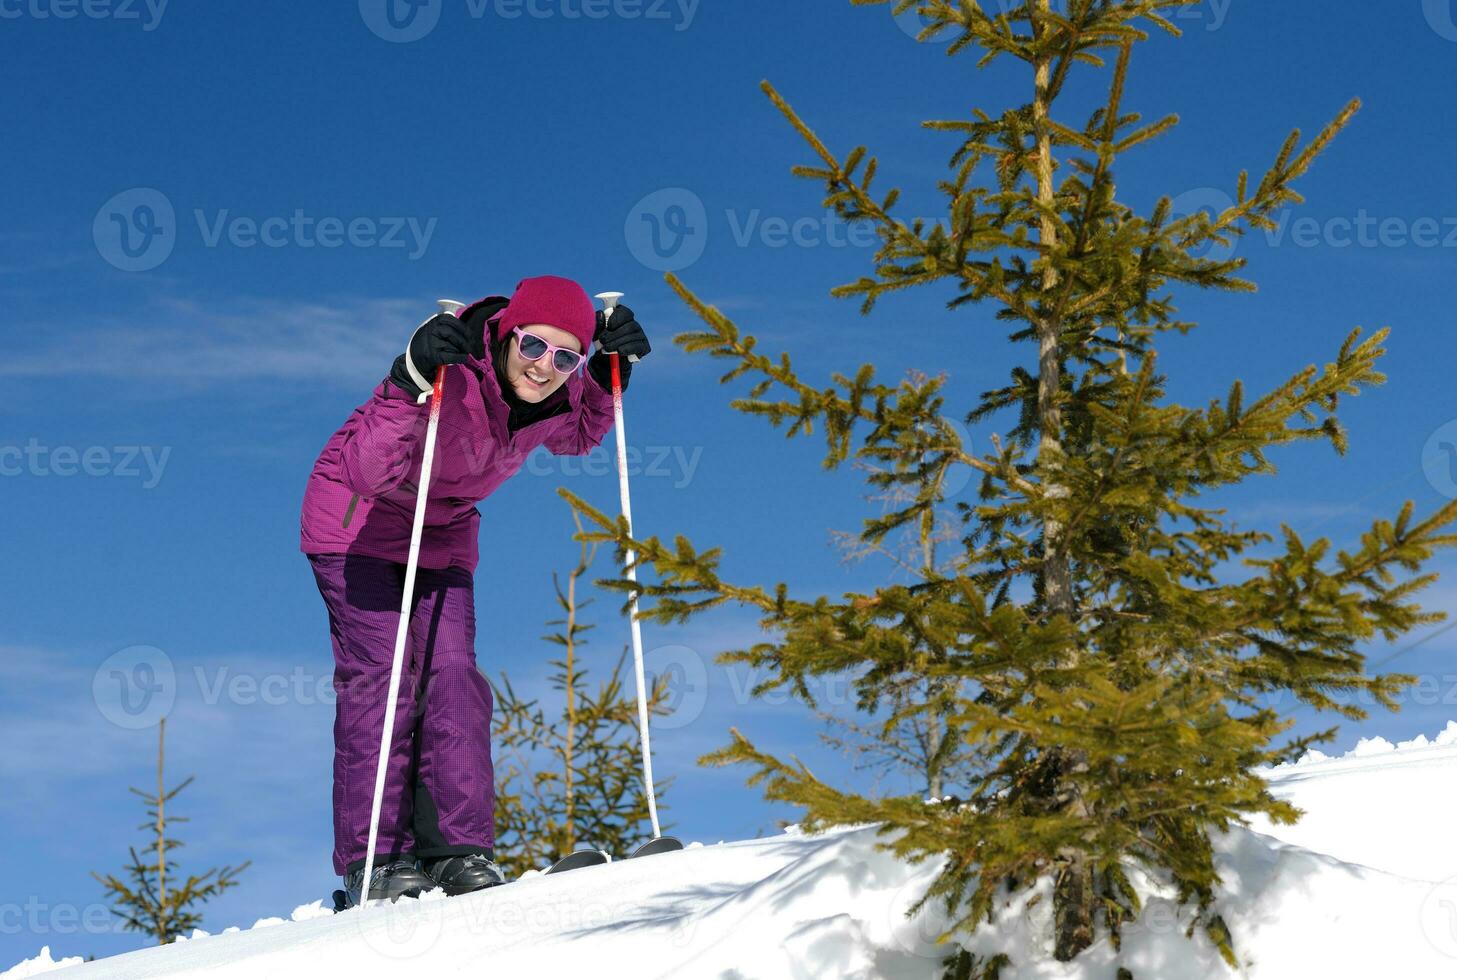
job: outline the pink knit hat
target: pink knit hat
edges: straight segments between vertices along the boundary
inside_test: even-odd
[[[494,335],[497,341],[508,335],[514,327],[532,324],[545,324],[563,329],[580,339],[583,353],[589,353],[596,327],[596,311],[593,303],[582,286],[569,279],[556,276],[541,276],[522,279],[496,323]]]

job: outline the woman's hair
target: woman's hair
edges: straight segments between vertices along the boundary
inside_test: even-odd
[[[515,404],[519,402],[507,380],[506,365],[509,350],[513,335],[509,333],[496,340],[494,336],[494,322],[486,325],[486,333],[487,347],[500,389],[508,404]]]

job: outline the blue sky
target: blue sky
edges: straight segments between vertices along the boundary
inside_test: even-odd
[[[37,952],[104,955],[137,946],[140,938],[95,926],[101,893],[87,872],[119,868],[143,814],[126,787],[151,781],[155,736],[116,701],[116,674],[159,663],[171,679],[170,772],[199,778],[183,797],[187,868],[252,858],[243,886],[208,908],[207,928],[249,923],[328,893],[330,665],[324,610],[296,540],[303,481],[322,444],[377,381],[434,299],[508,292],[521,277],[549,273],[624,292],[656,345],[627,394],[629,443],[642,455],[633,495],[638,531],[723,546],[725,577],[832,595],[885,580],[885,566],[842,564],[828,531],[856,528],[867,510],[854,472],[824,473],[817,453],[728,408],[719,365],[672,348],[670,336],[699,324],[662,284],[664,266],[814,378],[872,360],[889,379],[914,366],[948,372],[949,405],[966,407],[1031,353],[1007,344],[989,309],[944,310],[950,286],[887,298],[869,318],[827,291],[868,271],[873,251],[825,216],[819,186],[788,174],[811,155],[757,88],[768,77],[836,151],[864,143],[881,157],[880,187],[904,187],[903,215],[934,215],[950,142],[916,124],[1025,100],[1026,81],[1009,63],[981,73],[939,45],[918,46],[884,8],[742,0],[439,0],[391,26],[382,2],[303,4],[261,0],[184,4],[0,0],[5,222],[0,235],[0,311],[7,340],[0,459],[6,565],[0,657],[0,809],[14,840],[0,927],[0,967]],[[1410,498],[1425,512],[1457,491],[1444,442],[1457,442],[1452,384],[1457,190],[1448,179],[1457,18],[1448,0],[1378,4],[1206,0],[1180,13],[1186,36],[1140,47],[1125,103],[1151,118],[1177,111],[1181,127],[1124,161],[1119,193],[1140,208],[1166,193],[1196,208],[1232,192],[1239,168],[1261,174],[1292,125],[1312,133],[1354,95],[1366,106],[1300,187],[1309,203],[1238,247],[1262,289],[1254,296],[1184,295],[1181,309],[1202,327],[1162,346],[1174,398],[1203,404],[1240,376],[1253,393],[1332,356],[1351,325],[1391,326],[1386,386],[1345,404],[1349,456],[1313,444],[1275,453],[1281,473],[1222,497],[1240,519],[1347,543]],[[715,653],[754,641],[755,618],[730,608],[685,627],[644,629],[650,665],[701,668],[680,719],[657,730],[656,770],[675,779],[663,815],[682,836],[710,843],[774,832],[793,811],[763,803],[738,772],[693,767],[735,724],[773,751],[802,753],[830,774],[847,767],[813,746],[818,725],[800,705],[747,699],[755,677],[712,664]],[[605,452],[588,461],[540,459],[483,504],[478,658],[486,672],[547,695],[545,622],[556,614],[549,576],[576,559],[562,485],[611,511],[617,484]],[[1457,717],[1453,633],[1370,650],[1425,682],[1402,711],[1344,729],[1337,751],[1365,733],[1405,739]],[[592,607],[599,665],[628,640],[610,597]],[[1425,595],[1432,608],[1451,609],[1457,594],[1446,578]],[[969,433],[980,449],[1005,420]]]

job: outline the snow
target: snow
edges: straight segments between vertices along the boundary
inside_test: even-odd
[[[536,875],[470,896],[447,898],[438,894],[336,916],[318,901],[295,908],[288,919],[271,918],[212,937],[200,929],[185,941],[84,964],[76,957],[54,961],[48,948],[0,977],[20,977],[53,970],[57,978],[370,976],[402,968],[435,976],[592,976],[594,980],[699,977],[723,980],[937,980],[943,953],[932,941],[944,925],[938,904],[910,922],[902,914],[936,874],[932,863],[910,866],[877,849],[875,828],[859,825],[812,836],[793,826],[773,838],[692,845],[683,851],[549,876]],[[1220,908],[1244,962],[1232,972],[1200,933],[1186,939],[1189,918],[1163,882],[1136,880],[1151,897],[1117,953],[1103,942],[1071,964],[1055,963],[1047,946],[1051,905],[1047,882],[1007,906],[963,943],[983,956],[1005,951],[1013,960],[1001,980],[1105,980],[1125,966],[1140,980],[1174,980],[1393,977],[1416,980],[1457,977],[1457,836],[1450,831],[1457,805],[1457,726],[1454,721],[1439,736],[1398,743],[1370,738],[1339,759],[1317,753],[1267,772],[1274,792],[1308,811],[1292,828],[1258,822],[1217,839],[1217,862],[1225,883]]]
[[[82,957],[76,956],[64,958],[58,961],[52,958],[49,946],[43,946],[37,956],[23,961],[0,975],[7,980],[14,978],[28,977],[53,971],[62,967],[67,967],[80,964],[84,962]]]
[[[1329,758],[1311,752],[1297,764],[1278,767],[1266,773],[1274,793],[1304,810],[1306,815],[1295,826],[1273,826],[1262,818],[1252,821],[1251,829],[1333,858],[1421,881],[1442,882],[1457,876],[1457,837],[1451,832],[1457,812],[1457,721],[1453,721],[1431,741],[1423,736],[1394,745],[1385,739],[1362,739],[1345,757]],[[1448,976],[1457,978],[1456,959]]]

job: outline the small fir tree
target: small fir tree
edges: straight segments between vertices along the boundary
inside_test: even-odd
[[[883,717],[872,723],[844,717],[833,711],[816,709],[815,713],[828,729],[819,733],[821,741],[853,760],[855,768],[919,781],[928,797],[938,799],[955,787],[964,789],[974,777],[975,763],[956,736],[952,716],[956,699],[949,694],[955,679],[909,674],[891,680],[883,693]],[[832,537],[847,562],[879,557],[889,562],[897,577],[921,584],[956,572],[959,555],[943,558],[944,545],[957,542],[959,520],[952,508],[931,508],[920,517],[880,539],[870,540],[859,534],[834,530]],[[912,503],[916,494],[912,488],[893,482],[865,498],[878,504],[882,513],[892,513]],[[858,459],[853,468],[868,474],[869,481],[884,480],[887,469]],[[942,711],[907,711],[912,704],[940,704]],[[912,371],[912,383],[924,383],[926,375]]]
[[[210,869],[199,875],[190,875],[178,885],[177,862],[169,855],[184,844],[168,834],[171,824],[188,822],[189,818],[167,813],[166,806],[195,779],[191,775],[170,790],[165,790],[165,718],[159,722],[156,791],[152,794],[134,787],[130,791],[140,797],[147,806],[148,821],[138,827],[152,833],[154,839],[139,853],[135,847],[129,848],[130,862],[124,869],[124,878],[114,874],[104,876],[92,872],[92,876],[103,885],[113,913],[122,920],[124,929],[146,933],[164,945],[200,926],[203,916],[194,908],[238,884],[238,877],[252,862]]]
[[[1293,131],[1258,183],[1240,173],[1225,211],[1176,216],[1166,195],[1145,215],[1119,200],[1114,165],[1175,126],[1175,116],[1148,122],[1123,105],[1133,50],[1152,27],[1179,34],[1162,13],[1184,0],[1021,0],[992,13],[975,0],[897,0],[893,13],[919,11],[926,39],[951,31],[950,55],[979,51],[981,66],[1007,58],[1025,67],[1026,103],[925,126],[954,136],[943,220],[905,222],[893,214],[899,191],[871,195],[878,164],[861,145],[842,157],[831,151],[766,81],[763,89],[819,159],[794,173],[824,183],[839,218],[873,226],[881,239],[875,272],[832,292],[862,298],[864,313],[887,291],[949,283],[952,309],[991,305],[1014,341],[1033,345],[1031,363],[1010,365],[1008,385],[985,393],[965,417],[970,424],[1011,416],[989,453],[973,454],[943,410],[942,377],[913,376],[895,386],[877,380],[872,364],[817,384],[800,377],[786,352],[774,358],[670,273],[668,283],[707,325],[676,342],[732,364],[724,378],[756,381],[732,406],[802,436],[823,425],[827,468],[855,459],[878,465],[871,484],[910,490],[904,506],[866,520],[861,537],[872,544],[944,506],[947,469],[966,464],[980,473],[977,503],[960,503],[963,553],[952,569],[927,567],[919,581],[835,599],[792,597],[788,585],[740,586],[719,577],[719,550],[629,538],[626,524],[561,491],[595,525],[583,540],[611,541],[657,571],[657,583],[604,582],[657,599],[640,617],[670,623],[730,601],[759,610],[763,626],[782,638],[721,656],[769,672],[755,693],[786,686],[814,707],[809,678],[849,674],[864,711],[896,703],[892,720],[940,720],[973,767],[965,797],[929,805],[918,795],[874,798],[824,783],[799,761],[783,762],[733,728],[731,743],[702,761],[747,764],[769,798],[805,808],[804,829],[869,821],[893,839],[881,845],[911,860],[946,859],[926,896],[943,898],[956,932],[992,918],[1002,898],[1050,877],[1054,904],[1049,948],[1065,962],[1103,937],[1114,945],[1142,902],[1128,872],[1136,865],[1170,880],[1229,963],[1237,959],[1218,911],[1213,835],[1256,814],[1291,823],[1299,811],[1272,796],[1259,768],[1293,758],[1335,731],[1288,737],[1296,705],[1361,719],[1366,698],[1391,709],[1409,676],[1367,674],[1361,644],[1444,619],[1411,601],[1436,575],[1420,572],[1437,548],[1453,545],[1457,500],[1418,520],[1409,502],[1344,551],[1281,526],[1279,536],[1241,528],[1199,497],[1273,470],[1272,448],[1318,439],[1345,453],[1339,401],[1385,381],[1376,369],[1388,331],[1364,339],[1353,329],[1323,367],[1307,366],[1270,391],[1249,397],[1239,380],[1202,408],[1171,401],[1156,356],[1165,334],[1191,330],[1173,304],[1175,287],[1252,292],[1240,259],[1208,248],[1271,224],[1277,210],[1302,201],[1293,186],[1359,108],[1353,100],[1308,143]],[[1098,71],[1106,83],[1100,105],[1082,122],[1058,116],[1073,80]],[[954,975],[987,975],[1005,962],[951,958]]]
[[[579,563],[569,572],[565,589],[555,573],[552,582],[565,618],[548,621],[563,628],[542,638],[563,648],[563,657],[550,662],[558,671],[550,677],[553,689],[564,693],[561,716],[551,719],[537,701],[519,698],[504,671],[496,691],[495,743],[499,750],[495,811],[498,863],[510,877],[544,866],[579,847],[591,846],[619,855],[651,836],[651,823],[642,774],[636,695],[621,680],[627,649],[593,695],[578,654],[592,625],[581,621],[580,612],[593,601],[578,599],[579,580],[590,567],[598,546],[582,544]],[[654,678],[648,698],[649,715],[668,713],[667,677]],[[671,778],[656,781],[658,809]],[[579,537],[583,531],[579,515],[573,514]]]

